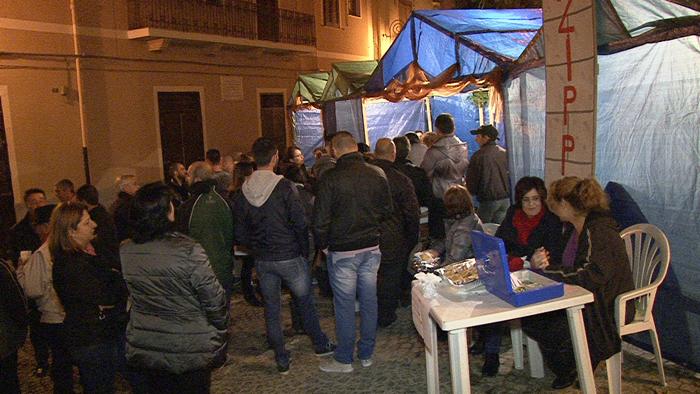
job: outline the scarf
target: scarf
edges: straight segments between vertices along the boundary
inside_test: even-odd
[[[513,220],[513,224],[517,233],[517,240],[518,244],[525,246],[528,244],[528,240],[533,231],[538,227],[545,213],[545,209],[543,206],[538,214],[532,217],[528,217],[521,208],[516,210]]]

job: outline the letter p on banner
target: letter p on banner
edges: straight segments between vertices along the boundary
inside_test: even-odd
[[[562,134],[561,165],[561,176],[565,175],[565,171],[566,155],[569,152],[573,152],[575,148],[575,139],[573,135],[569,134]]]

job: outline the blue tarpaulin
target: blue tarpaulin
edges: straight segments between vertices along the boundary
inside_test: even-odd
[[[358,142],[365,142],[364,125],[362,106],[362,98],[357,98],[355,99],[335,101],[333,106],[335,113],[336,125],[337,129],[334,131],[346,131],[351,133]],[[327,105],[326,110],[332,110]]]
[[[700,44],[698,37],[687,37],[676,40],[642,46],[615,55],[599,57],[598,120],[596,163],[596,175],[601,182],[614,181],[622,184],[636,201],[649,221],[663,230],[671,243],[672,261],[668,277],[659,291],[654,311],[664,357],[689,363],[696,369],[700,368],[700,286],[696,280],[700,275],[700,159]],[[650,345],[648,335],[641,335],[634,338]]]
[[[293,114],[293,126],[295,130],[295,143],[301,150],[304,155],[306,164],[309,166],[313,165],[315,158],[313,155],[313,150],[318,147],[323,147],[323,130],[320,110],[313,108],[305,108],[297,109]]]
[[[445,97],[434,96],[430,98],[431,102],[432,123],[442,113],[448,113],[454,116],[455,122],[456,136],[462,141],[467,143],[469,158],[480,148],[474,137],[469,131],[476,129],[480,126],[479,117],[479,109],[474,103],[471,98],[471,93],[467,93]],[[501,132],[499,144],[504,145],[504,137]],[[485,123],[489,123],[488,115],[488,111],[485,110]]]
[[[427,122],[425,103],[422,101],[403,101],[395,103],[387,102],[374,102],[366,103],[365,112],[367,119],[367,128],[369,139],[369,145],[373,151],[377,140],[381,138],[393,138],[417,130],[421,131],[426,130]]]
[[[405,25],[402,31],[384,56],[366,88],[370,92],[382,91],[394,78],[405,82],[407,68],[412,63],[417,63],[431,78],[440,75],[457,63],[459,66],[453,78],[486,75],[497,67],[514,61],[521,55],[542,25],[542,14],[540,9],[521,9],[519,10],[423,10],[415,11]]]
[[[529,70],[515,79],[508,81],[504,84],[505,116],[506,141],[509,148],[509,164],[511,184],[515,184],[519,179],[525,176],[536,176],[544,178],[545,149],[545,109],[546,101],[545,71],[543,67]]]

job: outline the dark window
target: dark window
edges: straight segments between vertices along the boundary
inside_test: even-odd
[[[324,25],[328,26],[332,26],[339,27],[340,25],[339,0],[323,0]]]
[[[283,94],[275,93],[266,93],[259,96],[260,104],[260,115],[262,131],[262,135],[271,139],[274,141],[279,151],[282,152],[287,145],[287,136],[285,120],[285,105]]]
[[[348,15],[349,15],[357,17],[361,17],[361,0],[347,0],[348,11]]]

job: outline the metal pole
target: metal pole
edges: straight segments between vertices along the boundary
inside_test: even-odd
[[[72,24],[73,44],[75,57],[76,79],[78,98],[79,114],[81,133],[82,148],[85,177],[85,181],[87,184],[91,184],[91,179],[89,165],[89,160],[87,142],[87,131],[85,117],[82,79],[81,70],[81,60],[78,37],[76,11],[75,0],[70,0],[70,5]]]
[[[430,100],[431,95],[427,95],[424,99],[426,109],[427,123],[427,129],[428,133],[433,131],[432,118],[432,109],[431,105]]]

